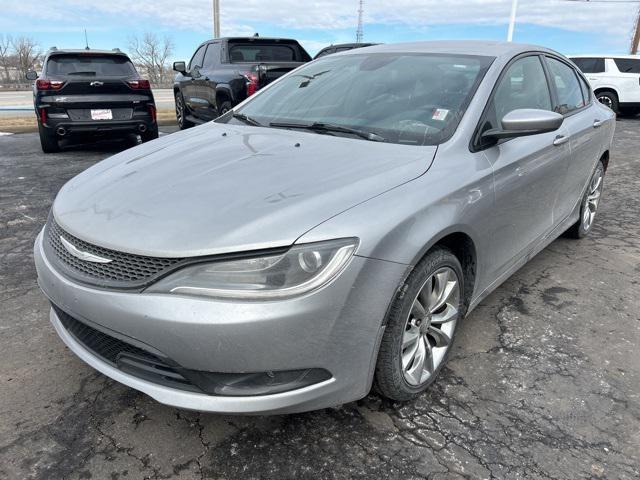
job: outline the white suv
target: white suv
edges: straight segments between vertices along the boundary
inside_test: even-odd
[[[609,107],[617,113],[628,114],[635,114],[640,113],[640,57],[628,55],[602,56],[585,56],[569,57],[582,71],[588,79],[599,101]]]

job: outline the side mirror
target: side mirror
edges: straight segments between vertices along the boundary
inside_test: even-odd
[[[38,76],[37,72],[33,71],[28,71],[25,76],[27,80],[33,81],[37,79],[38,77]]]
[[[186,72],[186,65],[184,61],[178,61],[173,63],[173,70],[182,74],[185,74]]]
[[[560,129],[564,119],[562,115],[551,111],[536,109],[517,109],[506,114],[501,121],[502,127],[486,131],[482,134],[482,138],[495,141],[500,139],[534,135],[551,132]]]

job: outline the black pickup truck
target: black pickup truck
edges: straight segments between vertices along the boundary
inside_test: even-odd
[[[293,69],[312,59],[296,40],[275,38],[247,37],[234,37],[210,40],[200,45],[192,57],[188,65],[183,62],[174,62],[173,68],[177,73],[174,83],[176,114],[179,127],[183,129],[214,119],[223,114],[267,84]]]

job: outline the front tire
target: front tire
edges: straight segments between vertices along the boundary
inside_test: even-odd
[[[600,201],[602,193],[605,172],[603,163],[600,160],[593,173],[586,191],[581,201],[580,218],[567,232],[568,236],[572,238],[579,239],[588,235],[592,229],[596,214]]]
[[[597,92],[596,97],[599,102],[610,108],[612,110],[617,114],[621,113],[620,112],[619,105],[619,100],[617,95],[615,92],[608,90]]]
[[[447,248],[437,247],[421,260],[410,275],[389,310],[386,327],[379,351],[375,375],[375,386],[381,394],[393,400],[402,401],[411,400],[423,393],[434,380],[446,362],[463,309],[464,289],[464,280],[462,268],[456,256]]]
[[[195,124],[186,118],[187,111],[183,96],[180,92],[175,92],[175,100],[176,118],[179,129],[182,130],[192,127]]]
[[[42,151],[45,153],[54,153],[60,151],[60,147],[58,141],[57,136],[55,132],[46,128],[38,121],[38,127],[39,135]]]

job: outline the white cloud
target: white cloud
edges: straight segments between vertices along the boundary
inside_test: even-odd
[[[2,0],[3,15],[26,22],[30,19],[89,23],[101,14],[110,15],[122,14],[124,23],[156,21],[166,26],[203,31],[210,31],[212,13],[211,0],[155,0],[144,2],[132,2],[128,0],[91,1],[87,0],[60,0],[51,3],[38,0]],[[267,23],[282,27],[305,30],[355,29],[358,2],[354,0],[221,0],[223,34],[247,34],[255,32],[253,24]],[[394,0],[392,4],[387,0],[367,0],[365,4],[365,22],[387,25],[406,25],[410,27],[421,27],[456,23],[486,25],[506,24],[509,15],[511,0]],[[519,2],[518,22],[622,37],[629,35],[637,5],[620,3],[579,3],[560,0],[528,0]]]

